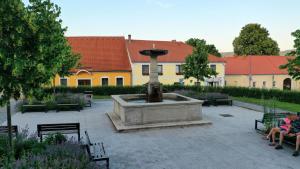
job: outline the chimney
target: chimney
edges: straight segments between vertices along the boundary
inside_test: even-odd
[[[131,34],[128,34],[128,42],[131,43]]]

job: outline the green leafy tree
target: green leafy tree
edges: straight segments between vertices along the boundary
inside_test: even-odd
[[[62,22],[59,18],[60,14],[60,8],[48,0],[30,0],[29,6],[25,7],[21,0],[0,0],[0,14],[1,18],[0,23],[0,94],[1,92],[0,105],[7,105],[7,119],[9,130],[9,145],[12,146],[11,131],[11,125],[10,102],[10,98],[19,99],[21,94],[26,97],[32,96],[41,97],[41,93],[42,87],[51,83],[51,79],[57,74],[63,75],[67,75],[70,68],[75,66],[79,57],[77,54],[73,54],[64,36],[66,28],[62,28]]]
[[[284,55],[287,56],[295,56],[296,55],[296,51],[294,50],[288,52]]]
[[[293,35],[291,36],[295,37],[294,43],[295,53],[295,58],[288,59],[288,63],[279,67],[282,69],[287,69],[290,76],[292,76],[293,79],[298,80],[300,79],[300,30],[297,30],[291,34]]]
[[[260,25],[261,24],[247,24],[247,25],[243,27],[238,37],[235,38],[233,42],[234,51],[235,55],[279,55],[279,48],[277,42],[270,38],[268,30]]]
[[[210,78],[212,76],[216,76],[217,74],[217,72],[209,67],[208,62],[209,64],[208,57],[208,53],[206,45],[200,41],[198,41],[193,45],[195,46],[192,54],[187,56],[185,60],[185,64],[183,66],[183,70],[184,78],[187,78],[185,79],[192,77],[196,78],[197,82],[197,85],[206,78]]]
[[[190,45],[194,47],[196,47],[197,44],[200,43],[204,45],[208,53],[214,55],[218,57],[221,57],[221,54],[215,46],[216,45],[211,44],[207,44],[207,42],[203,39],[193,38],[191,38],[187,40],[186,43],[186,44]]]

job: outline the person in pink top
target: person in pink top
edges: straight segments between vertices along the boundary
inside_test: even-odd
[[[275,138],[276,133],[280,133],[281,132],[286,135],[287,133],[288,135],[291,126],[291,122],[292,116],[291,115],[287,116],[283,121],[283,124],[279,127],[275,127],[271,129],[268,135],[264,137],[264,139],[269,140],[271,136],[272,143],[268,144],[271,146],[275,146],[276,145]]]

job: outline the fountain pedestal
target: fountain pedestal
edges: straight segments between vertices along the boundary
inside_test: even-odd
[[[167,50],[155,49],[150,49],[148,50],[144,50],[140,51],[140,54],[147,56],[150,56],[150,77],[148,85],[147,94],[147,98],[146,98],[148,102],[161,102],[163,101],[162,92],[162,88],[159,82],[158,77],[157,58],[157,57],[161,55],[165,55],[169,52]]]

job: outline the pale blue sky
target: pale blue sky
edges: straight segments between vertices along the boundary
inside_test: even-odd
[[[300,29],[300,12],[299,8],[300,4],[300,0],[52,0],[62,8],[62,14],[63,24],[68,27],[67,36],[126,36],[131,33],[133,39],[177,40],[184,41],[192,37],[204,38],[210,43],[214,44],[220,51],[224,52],[233,50],[232,43],[233,39],[239,34],[241,28],[248,23],[260,23],[269,30],[271,37],[277,41],[281,50],[284,50],[293,48],[293,39],[290,34],[297,29]]]

